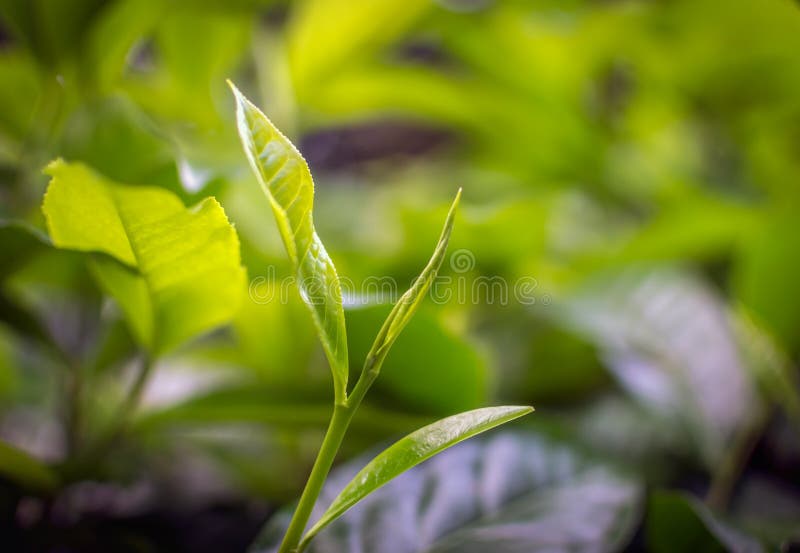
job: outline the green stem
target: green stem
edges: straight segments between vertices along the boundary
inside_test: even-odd
[[[142,367],[127,396],[120,413],[120,419],[124,422],[137,407],[140,402],[146,384],[152,371],[153,364],[152,360],[148,354],[143,360]]]
[[[333,415],[310,475],[280,547],[278,553],[301,553],[305,547],[301,540],[314,506],[341,445],[344,436],[355,413],[378,374],[383,360],[370,350],[360,376],[349,397],[342,403],[335,404]]]
[[[315,462],[289,526],[279,549],[279,553],[295,553],[299,551],[298,546],[315,504],[324,484],[354,413],[356,405],[336,405],[328,428]]]
[[[83,460],[89,462],[104,457],[126,431],[132,416],[139,404],[145,387],[153,368],[153,363],[151,357],[147,356],[143,359],[141,368],[124,401],[114,416],[105,432],[101,433],[90,447],[86,450]]]
[[[69,372],[66,376],[66,418],[65,422],[66,428],[67,447],[70,454],[74,454],[81,449],[82,431],[82,422],[83,381],[80,367],[76,364],[71,364]]]

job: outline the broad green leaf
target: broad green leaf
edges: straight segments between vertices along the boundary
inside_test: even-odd
[[[700,551],[709,553],[731,551],[738,553],[762,553],[766,550],[757,540],[719,520],[706,506],[692,497],[681,493],[660,491],[655,493],[649,502],[646,530],[648,550],[654,553],[692,553]]]
[[[116,299],[137,341],[146,346],[153,343],[155,330],[155,316],[153,303],[150,298],[150,293],[146,281],[138,271],[120,263],[108,256],[96,255],[89,260],[88,266],[98,284],[103,291]]]
[[[229,321],[237,309],[244,289],[245,273],[240,264],[238,238],[220,205],[210,197],[188,210],[175,195],[161,188],[119,185],[84,165],[57,160],[49,165],[46,171],[52,178],[43,202],[43,209],[51,239],[57,247],[104,254],[93,256],[92,268],[101,286],[118,301],[136,336],[146,348],[156,354],[162,353],[203,332]]]
[[[421,303],[437,275],[444,258],[454,222],[455,213],[461,197],[460,188],[449,211],[440,237],[433,254],[428,263],[409,289],[402,295],[393,308],[380,330],[367,356],[365,363],[364,371],[372,370],[376,372],[378,371],[390,349],[403,329],[408,323]]]
[[[14,481],[29,487],[41,490],[50,490],[56,487],[58,479],[50,468],[28,454],[0,440],[0,473]]]
[[[528,432],[502,431],[467,441],[410,470],[370,495],[317,535],[307,549],[312,553],[479,553],[616,553],[625,549],[636,529],[641,516],[642,486],[637,480],[594,460],[582,458],[571,448]],[[286,525],[292,510],[278,512],[267,524],[251,553],[273,553]],[[336,469],[331,475],[317,503],[318,508],[331,501],[365,461],[357,459]]]
[[[235,86],[230,83],[236,99],[238,129],[247,158],[272,207],[285,246],[296,272],[297,284],[302,296],[310,310],[332,369],[337,402],[343,401],[346,396],[348,369],[347,340],[339,279],[334,266],[314,228],[312,212],[314,191],[313,179],[306,162],[294,146],[269,120],[261,111],[242,95]]]
[[[181,186],[174,156],[174,145],[161,132],[157,131],[144,113],[123,96],[93,100],[75,110],[65,122],[58,150],[67,158],[79,160],[110,179],[123,183],[144,183],[169,189],[185,199],[186,192]]]
[[[403,438],[382,452],[360,471],[333,501],[329,508],[303,538],[300,549],[302,550],[316,534],[362,499],[394,478],[436,454],[466,439],[532,412],[534,408],[526,406],[504,406],[477,409],[449,417],[422,428]]]

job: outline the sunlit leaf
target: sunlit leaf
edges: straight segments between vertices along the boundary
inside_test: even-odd
[[[526,406],[505,406],[478,409],[449,417],[417,430],[397,442],[381,453],[359,472],[334,500],[328,509],[306,535],[301,542],[301,549],[321,530],[362,499],[400,474],[442,451],[464,440],[529,413],[534,409]]]
[[[428,263],[409,289],[403,294],[392,309],[380,330],[366,359],[364,370],[378,370],[390,349],[403,329],[411,319],[430,288],[444,259],[451,232],[453,227],[455,212],[461,196],[461,190],[459,190],[447,216],[440,238]]]
[[[239,132],[246,155],[257,178],[269,200],[288,254],[296,270],[297,284],[302,296],[309,308],[331,366],[337,401],[343,401],[346,393],[348,372],[347,340],[339,279],[334,266],[314,228],[312,212],[314,192],[313,180],[305,160],[290,141],[275,128],[266,116],[231,84],[237,103],[237,117]]]
[[[51,240],[60,248],[106,254],[110,257],[95,255],[92,266],[102,287],[117,300],[141,343],[155,353],[162,353],[203,332],[228,322],[236,310],[244,290],[245,273],[240,264],[238,238],[219,204],[211,197],[188,209],[171,193],[160,188],[122,186],[80,164],[71,164],[58,160],[48,165],[47,172],[52,178],[43,205]]]
[[[612,470],[607,465],[579,457],[573,449],[530,433],[499,432],[465,442],[406,472],[367,497],[317,535],[307,549],[314,553],[474,553],[490,551],[497,553],[613,553],[623,550],[633,535],[641,513],[642,487],[635,479]],[[318,502],[318,508],[331,501],[365,462],[357,458],[333,472]],[[273,552],[291,513],[280,512],[270,520],[252,553]]]

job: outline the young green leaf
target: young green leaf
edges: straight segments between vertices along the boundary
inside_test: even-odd
[[[428,263],[409,289],[405,292],[392,309],[380,330],[368,354],[365,362],[364,371],[378,372],[389,350],[403,329],[408,323],[421,303],[437,275],[443,261],[453,226],[455,213],[461,197],[461,189],[459,189],[446,218],[445,224],[433,254]]]
[[[343,403],[346,396],[348,368],[347,340],[339,279],[334,266],[314,228],[312,213],[314,192],[313,179],[305,160],[294,146],[255,105],[250,102],[233,84],[229,83],[236,99],[238,129],[246,155],[255,174],[269,200],[287,251],[295,269],[300,292],[312,315],[332,370],[337,403]]]
[[[221,206],[211,197],[188,210],[175,195],[161,188],[118,185],[84,165],[56,160],[45,171],[52,177],[42,207],[53,244],[61,248],[107,254],[94,256],[91,267],[101,286],[118,301],[135,335],[145,348],[156,354],[162,353],[203,332],[229,321],[236,311],[245,287],[245,272],[240,263],[238,239]]]
[[[403,438],[378,455],[358,473],[334,500],[328,509],[319,520],[306,534],[301,542],[299,549],[301,552],[312,538],[321,530],[359,501],[400,474],[442,451],[466,439],[527,414],[534,410],[530,406],[503,406],[477,409],[446,418],[424,427]]]
[[[369,495],[315,537],[306,550],[312,553],[378,552],[383,553],[556,553],[576,552],[613,553],[625,550],[639,527],[643,510],[644,486],[636,475],[621,471],[580,453],[580,449],[533,432],[499,431],[463,442],[405,473]],[[291,514],[290,509],[283,509],[270,518],[248,553],[273,553]],[[329,502],[370,457],[360,456],[336,469],[330,476],[320,497],[320,502]]]

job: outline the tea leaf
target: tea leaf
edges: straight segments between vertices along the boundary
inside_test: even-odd
[[[242,95],[234,85],[230,84],[236,98],[238,129],[247,158],[272,207],[285,246],[296,272],[297,282],[301,294],[312,315],[332,370],[337,403],[344,402],[346,395],[348,368],[347,339],[339,279],[334,266],[314,228],[312,212],[314,191],[313,179],[305,160],[294,146],[270,121],[261,111]]]
[[[96,255],[91,266],[102,288],[117,300],[138,340],[153,353],[162,353],[203,332],[229,321],[236,311],[244,289],[245,273],[240,263],[238,239],[221,206],[211,197],[188,209],[171,193],[161,188],[119,185],[84,165],[56,160],[45,171],[52,177],[42,207],[53,244],[61,248],[106,254],[111,257]]]
[[[494,553],[532,553],[577,552],[612,553],[625,550],[636,530],[642,514],[643,486],[637,478],[581,455],[569,446],[530,432],[499,431],[464,442],[410,470],[370,495],[317,535],[306,551],[312,553],[352,553],[378,551],[382,553],[470,553],[490,551]],[[291,512],[287,509],[273,515],[250,551],[254,553],[274,553]],[[317,505],[331,501],[365,462],[356,458],[333,471]]]
[[[424,427],[403,438],[382,452],[357,474],[335,499],[316,524],[310,529],[302,540],[300,550],[321,530],[359,501],[400,474],[442,451],[466,439],[532,412],[534,408],[526,406],[504,406],[477,409],[446,418]]]
[[[411,286],[397,302],[385,321],[376,338],[366,360],[364,370],[378,371],[389,350],[403,329],[408,323],[421,303],[434,280],[444,259],[447,247],[454,223],[454,216],[461,197],[461,190],[460,188],[449,211],[439,240],[432,256],[424,269]]]

